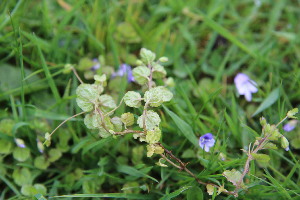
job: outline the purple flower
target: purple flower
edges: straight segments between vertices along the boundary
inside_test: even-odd
[[[291,148],[287,147],[286,146],[285,151],[289,151],[290,149]]]
[[[26,146],[23,140],[18,138],[15,138],[15,141],[18,147],[22,148],[26,148]]]
[[[234,81],[234,82],[239,94],[242,95],[244,95],[246,99],[248,102],[251,101],[252,97],[252,93],[256,93],[258,90],[256,86],[257,86],[256,82],[255,82],[249,78],[246,74],[240,73],[239,73],[235,76]]]
[[[92,60],[94,64],[90,69],[91,71],[95,71],[101,67],[99,60],[96,58],[95,58]]]
[[[111,76],[113,78],[118,77],[116,76],[124,77],[122,76],[127,75],[127,80],[128,82],[132,82],[135,81],[133,76],[131,66],[130,66],[126,64],[121,64],[118,70],[119,71],[114,72]]]
[[[297,124],[297,120],[290,120],[288,123],[283,126],[283,130],[287,132],[289,132],[293,130],[296,126]]]
[[[215,142],[215,139],[214,139],[212,134],[210,133],[208,133],[200,137],[199,142],[200,147],[206,151],[207,152],[209,152],[209,149],[214,146]]]

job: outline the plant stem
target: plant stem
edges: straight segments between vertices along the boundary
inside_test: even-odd
[[[277,125],[276,123],[276,127],[277,127],[284,121],[288,118],[287,116],[281,120]]]
[[[125,130],[121,132],[116,132],[113,134],[118,135],[123,135],[131,133],[144,133],[144,131],[130,130]]]
[[[250,165],[250,163],[253,159],[252,155],[250,154],[255,153],[256,153],[263,148],[263,147],[265,143],[264,143],[267,139],[270,136],[266,136],[260,140],[259,143],[255,149],[251,152],[247,153],[247,155],[248,157],[244,166],[244,169],[241,177],[237,184],[235,191],[237,193],[239,188],[241,188],[241,184],[244,178],[249,171]]]
[[[104,117],[112,113],[120,107],[123,101],[124,97],[123,97],[120,102],[118,106],[104,115]]]
[[[59,128],[65,123],[69,120],[73,118],[83,114],[87,112],[82,112],[77,114],[76,114],[70,117],[65,120],[60,124],[50,133],[49,137],[51,137],[58,128]]]
[[[75,68],[73,67],[71,68],[73,72],[77,78],[80,82],[82,85],[84,83],[79,76]]]
[[[179,165],[176,164],[169,159],[163,154],[160,155],[169,163],[175,167],[181,170],[182,172],[183,170],[185,171],[196,180],[199,184],[207,186],[207,185],[211,185],[219,189],[221,187],[217,185],[212,183],[207,183],[202,181],[186,167],[188,163],[185,163],[183,162],[178,158],[170,151],[164,147],[161,143],[159,143],[157,144],[163,148],[165,153],[170,156],[170,158],[174,159]],[[230,195],[234,195],[236,198],[238,194],[234,191],[230,191],[224,190],[222,192]]]

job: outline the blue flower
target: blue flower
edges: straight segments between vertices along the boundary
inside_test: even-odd
[[[289,132],[293,130],[296,126],[298,121],[296,120],[290,120],[288,123],[283,126],[283,130],[287,132]]]
[[[127,75],[127,81],[129,82],[133,82],[135,81],[133,76],[131,66],[130,66],[126,64],[121,64],[118,70],[119,71],[114,72],[111,76],[113,78],[118,77],[116,76],[123,77],[125,75]]]
[[[215,142],[215,139],[214,139],[212,134],[210,133],[208,133],[200,137],[199,142],[200,147],[206,151],[207,152],[209,152],[209,149],[214,146]]]
[[[95,58],[92,60],[94,64],[90,69],[91,71],[95,71],[99,69],[101,66],[99,60],[96,58]]]
[[[247,101],[251,101],[252,99],[252,93],[256,93],[258,90],[256,86],[257,86],[256,82],[255,82],[249,78],[246,74],[240,73],[239,73],[235,76],[234,81],[234,82],[239,94],[242,95],[244,95]]]

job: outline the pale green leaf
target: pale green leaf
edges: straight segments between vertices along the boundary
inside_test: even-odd
[[[157,127],[156,127],[152,130],[147,131],[146,136],[146,142],[152,144],[159,142],[159,141],[161,137],[161,130]]]
[[[132,91],[128,91],[124,96],[124,101],[127,106],[132,107],[139,108],[141,105],[141,95],[137,92]]]
[[[139,66],[135,68],[132,71],[133,75],[135,80],[138,84],[143,85],[148,82],[148,78],[150,75],[150,69],[147,67],[143,66]]]
[[[131,126],[134,124],[134,115],[132,113],[128,112],[121,115],[121,120],[124,124],[126,127]]]
[[[239,187],[240,185],[243,189],[244,188],[244,184],[243,180],[240,179],[243,178],[242,177],[242,176],[241,172],[240,172],[235,169],[230,170],[232,171],[228,170],[224,171],[222,175],[226,177],[227,180],[231,182],[234,186]],[[242,181],[239,183],[240,180]]]
[[[155,53],[154,53],[151,51],[145,48],[142,48],[140,52],[141,60],[146,64],[150,64],[154,61],[156,57]]]
[[[165,77],[167,73],[163,66],[159,64],[155,63],[154,65],[153,63],[153,73],[152,75],[154,79],[161,79]]]
[[[151,130],[158,126],[159,126],[159,125],[161,121],[160,117],[159,116],[157,113],[151,110],[147,110],[149,111],[146,111],[145,123],[146,127],[147,130]],[[144,116],[142,115],[138,118],[137,122],[140,128],[143,128],[143,123],[144,119],[143,121]]]
[[[100,104],[99,102],[100,106],[100,109],[105,113],[107,113],[117,107],[117,106],[114,100],[110,95],[104,94],[103,96],[102,94],[99,98]]]

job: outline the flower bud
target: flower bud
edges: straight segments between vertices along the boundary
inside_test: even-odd
[[[163,63],[166,62],[168,62],[168,58],[166,57],[163,57],[159,58],[159,61]]]
[[[281,138],[281,144],[282,148],[284,148],[287,152],[289,149],[289,143],[287,139],[283,136]]]
[[[66,64],[64,67],[63,74],[67,74],[71,72],[73,70],[71,69],[75,67],[71,64]]]
[[[265,126],[267,123],[266,119],[263,117],[262,118],[261,116],[260,121],[261,126]]]
[[[16,138],[15,141],[18,147],[23,148],[27,147],[26,146],[23,140],[19,138]]]

